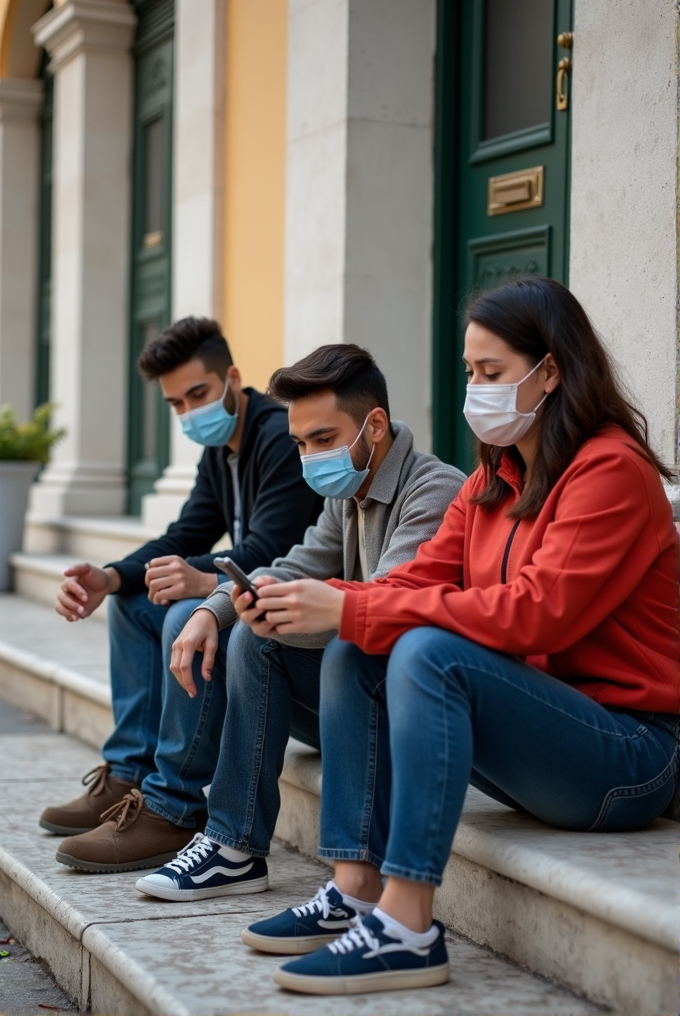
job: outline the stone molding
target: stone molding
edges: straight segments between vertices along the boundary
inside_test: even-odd
[[[132,44],[137,17],[130,5],[109,0],[68,0],[63,5],[50,11],[32,27],[36,45],[45,47],[51,58],[49,69],[54,74],[82,51],[128,51]]]
[[[41,80],[27,80],[7,78],[0,80],[0,123],[11,121],[33,121],[37,119],[42,106],[44,88]]]

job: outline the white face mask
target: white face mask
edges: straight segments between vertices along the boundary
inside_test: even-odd
[[[463,412],[466,419],[473,432],[483,443],[499,447],[507,447],[514,444],[528,432],[536,417],[537,410],[547,398],[549,393],[545,394],[534,410],[528,413],[520,413],[517,408],[517,393],[519,386],[533,374],[544,362],[545,356],[527,375],[515,384],[468,384]]]

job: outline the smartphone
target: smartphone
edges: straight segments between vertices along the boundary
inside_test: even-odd
[[[244,592],[249,592],[253,597],[254,601],[258,599],[259,591],[243,571],[233,560],[228,557],[223,558],[217,557],[214,561],[215,566],[224,573]]]

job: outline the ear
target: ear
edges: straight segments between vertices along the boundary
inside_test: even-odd
[[[369,414],[366,426],[366,432],[370,441],[375,444],[379,443],[385,436],[389,427],[389,421],[385,410],[381,408],[377,408]]]
[[[542,366],[542,372],[544,375],[544,380],[543,387],[546,394],[553,392],[561,382],[561,377],[559,369],[552,354],[548,353]]]
[[[236,366],[232,365],[227,369],[227,377],[230,389],[236,396],[240,393],[243,387],[240,372]]]

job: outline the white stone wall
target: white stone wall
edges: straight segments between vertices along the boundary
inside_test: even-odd
[[[408,420],[421,450],[430,447],[431,282],[435,1],[426,0],[290,0],[287,151],[285,360],[289,364],[325,342],[355,342],[370,349],[387,375],[394,417]]]
[[[220,318],[222,302],[223,263],[222,251],[224,166],[224,120],[225,0],[200,0],[201,10],[197,17],[196,0],[176,0],[175,19],[173,198],[173,263],[172,320],[191,315]],[[162,530],[177,517],[192,488],[201,448],[183,436],[174,412],[171,416],[171,462],[155,486],[155,493],[143,497],[142,516],[147,527]]]
[[[21,421],[31,414],[34,399],[37,295],[36,290],[37,275],[39,126],[38,119],[42,103],[43,85],[39,80],[3,79],[0,83],[0,405],[10,403]]]
[[[669,464],[674,460],[677,359],[677,239],[676,235],[677,185],[677,14],[676,3],[638,0],[576,0],[572,100],[572,164],[570,285],[591,316],[621,366],[625,380],[649,420],[653,445]]]

